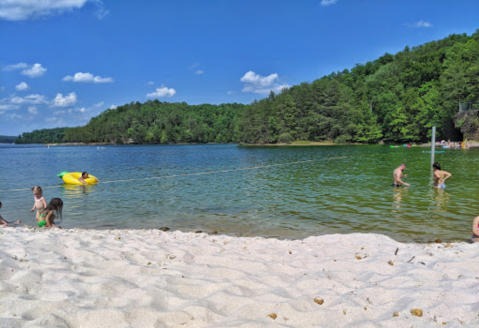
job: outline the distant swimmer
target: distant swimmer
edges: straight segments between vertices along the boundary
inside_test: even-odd
[[[410,184],[403,182],[402,179],[403,177],[407,177],[407,173],[406,175],[403,175],[403,172],[406,168],[406,164],[402,163],[399,167],[394,170],[393,174],[394,182],[392,186],[397,187],[399,187],[403,185],[408,186],[410,186]]]
[[[433,175],[434,183],[434,187],[437,188],[445,188],[446,186],[444,181],[453,175],[443,170],[441,170],[441,165],[437,162],[433,164],[434,176]]]

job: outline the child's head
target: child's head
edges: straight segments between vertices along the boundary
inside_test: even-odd
[[[85,172],[83,172],[81,176],[84,178],[88,178],[88,174],[85,170]]]
[[[42,188],[40,186],[36,186],[32,188],[32,191],[34,195],[40,197],[42,194]]]
[[[441,168],[440,163],[437,162],[432,165],[432,166],[434,170],[441,170]]]
[[[52,198],[50,202],[45,210],[46,211],[55,211],[60,220],[62,219],[62,215],[63,201],[59,198]]]

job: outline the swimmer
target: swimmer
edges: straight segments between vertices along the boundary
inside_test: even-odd
[[[437,188],[443,188],[443,190],[446,186],[444,181],[453,175],[443,170],[441,170],[441,165],[437,162],[433,164],[434,176],[433,175],[434,183],[434,187]]]
[[[85,185],[87,184],[85,180],[85,179],[89,178],[89,176],[87,172],[83,172],[79,178],[78,179],[81,183]],[[94,178],[96,179],[96,182],[98,182],[98,179]]]
[[[479,242],[479,216],[473,220],[472,229],[472,242]]]
[[[403,182],[402,179],[403,177],[407,177],[407,173],[406,175],[403,175],[403,172],[406,168],[406,164],[402,163],[399,167],[394,170],[393,175],[394,181],[392,186],[397,187],[399,187],[403,185],[408,186],[410,186],[410,184]]]
[[[45,209],[41,212],[40,213],[38,219],[38,226],[40,227],[47,226],[45,227],[50,227],[61,228],[55,224],[54,221],[57,216],[61,219],[62,219],[62,215],[63,201],[59,198],[53,198]]]
[[[15,226],[16,225],[20,224],[21,222],[22,221],[18,220],[14,222],[10,222],[6,221],[0,214],[0,224],[1,226],[5,226],[5,227],[9,225],[10,224]],[[0,210],[2,206],[2,205],[1,201],[0,204]]]

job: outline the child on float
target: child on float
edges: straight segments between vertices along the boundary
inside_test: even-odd
[[[91,177],[89,176],[88,172],[83,172],[79,178],[78,179],[82,184],[86,185],[88,183],[85,180]],[[98,182],[98,180],[99,179],[95,178],[96,182]]]
[[[58,216],[61,221],[62,217],[63,201],[59,198],[53,198],[50,202],[46,208],[41,211],[38,216],[38,226],[41,227],[45,226],[46,227],[50,227],[61,228],[53,222]]]
[[[21,222],[22,221],[18,220],[14,222],[10,222],[6,221],[0,214],[0,225],[3,226],[8,226],[10,224],[17,225],[21,223]],[[0,204],[0,210],[2,206],[2,205],[1,201]]]
[[[32,188],[32,191],[34,195],[34,205],[30,212],[32,212],[36,209],[37,209],[36,218],[37,222],[39,217],[39,213],[44,210],[47,206],[46,201],[42,194],[42,189],[40,186],[36,186]]]

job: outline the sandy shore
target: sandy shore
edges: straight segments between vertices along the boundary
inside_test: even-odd
[[[0,327],[312,327],[479,327],[479,244],[402,244],[382,235],[366,234],[329,235],[294,241],[258,238],[247,238],[151,230],[41,230],[24,228],[0,228]],[[422,317],[411,314],[412,309],[422,309]]]

